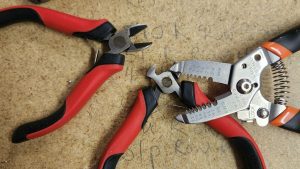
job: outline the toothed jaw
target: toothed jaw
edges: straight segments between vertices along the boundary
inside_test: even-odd
[[[176,120],[183,123],[188,124],[190,124],[188,120],[186,115],[185,114],[181,114],[177,116],[176,115]]]

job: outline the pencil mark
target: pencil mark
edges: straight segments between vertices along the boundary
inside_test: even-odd
[[[150,129],[151,131],[152,123],[148,122],[150,123],[145,123],[147,124],[143,127],[142,131],[143,129],[143,134],[146,134]]]
[[[127,4],[131,5],[135,7],[142,7],[142,8],[150,6],[154,6],[156,4],[156,0],[146,1],[148,0],[127,0]]]
[[[158,146],[152,146],[150,149],[150,160],[152,168],[153,169],[155,169],[155,166],[154,157],[156,157],[160,155],[160,150]],[[156,150],[156,154],[154,154],[155,152]]]
[[[208,36],[209,32],[210,34],[210,30],[209,26],[205,25],[199,25],[198,27],[198,31],[202,32],[204,35],[203,34],[203,39],[206,40]]]
[[[209,142],[206,142],[206,146],[202,147],[201,145],[200,150],[205,154],[210,150],[210,146]],[[204,145],[203,143],[202,145]]]
[[[147,31],[143,31],[144,39],[148,41]]]
[[[142,56],[142,60],[144,64],[145,62],[145,55],[144,50],[141,51]]]
[[[134,153],[131,149],[127,149],[129,150],[126,150],[126,156],[122,156],[122,160],[123,159],[126,161],[132,161],[134,158]]]
[[[179,32],[177,27],[177,23],[175,21],[174,26],[175,37],[177,40]]]
[[[139,147],[140,159],[142,163],[143,159],[142,161],[143,157],[142,144],[143,140],[140,140]]]
[[[193,59],[195,59],[199,51],[199,48],[197,47],[193,47],[191,51],[191,55]]]
[[[156,39],[162,39],[164,32],[162,26],[160,25],[161,26],[154,27],[152,31],[152,37]]]
[[[175,143],[175,153],[178,153],[182,155],[186,155],[191,153],[193,149],[188,145],[184,147],[183,146],[184,142],[180,139],[178,139]]]
[[[172,120],[171,125],[171,130],[175,130],[179,132],[180,133],[181,133],[186,136],[187,136],[189,135],[180,129],[176,127],[178,124],[181,124],[175,120]]]
[[[132,84],[133,80],[133,68],[130,68],[130,81]]]
[[[164,57],[166,60],[170,60],[168,58],[168,54],[169,50],[168,47],[165,47],[164,50]]]
[[[154,130],[155,126],[152,124],[151,128],[149,129],[151,129],[151,133],[154,134],[155,134],[155,128]]]
[[[174,30],[175,38],[178,39],[179,37],[180,36],[181,36],[186,39],[189,40],[189,38],[184,35],[184,34],[180,32],[177,24],[179,23],[175,22],[174,25]]]

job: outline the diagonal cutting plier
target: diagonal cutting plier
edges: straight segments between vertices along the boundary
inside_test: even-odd
[[[265,126],[271,123],[272,125],[281,127],[285,129],[300,133],[300,109],[287,105],[289,97],[289,76],[285,65],[282,60],[288,57],[300,49],[300,27],[296,27],[264,43],[241,59],[234,64],[205,61],[192,60],[179,62],[172,69],[174,72],[179,71],[185,74],[191,74],[197,76],[204,76],[213,79],[214,82],[222,83],[230,86],[230,91],[218,96],[213,104],[209,104],[203,107],[198,107],[189,111],[185,114],[178,115],[176,120],[186,123],[198,123],[205,122],[223,117],[231,114],[237,112],[237,116],[239,120],[250,122],[256,121],[259,126]],[[269,101],[264,98],[261,92],[261,79],[262,71],[270,64],[273,77],[274,93],[274,103]]]
[[[99,169],[115,169],[119,159],[128,148],[140,132],[150,116],[157,106],[160,95],[162,93],[170,94],[174,92],[187,107],[192,108],[198,106],[202,106],[210,103],[210,101],[200,89],[196,83],[188,81],[182,81],[181,85],[177,82],[180,72],[174,72],[170,70],[164,72],[160,74],[156,74],[156,69],[154,65],[148,70],[147,75],[150,78],[155,82],[155,86],[147,87],[139,90],[136,100],[129,114],[106,148],[106,149],[102,155],[99,165]],[[257,145],[254,140],[246,130],[236,121],[230,116],[225,117],[210,121],[207,124],[219,133],[226,137],[236,150],[243,161],[244,168],[249,169],[266,169],[265,163],[262,155]]]
[[[61,127],[77,114],[101,85],[110,77],[123,69],[125,57],[121,52],[132,52],[144,49],[150,46],[151,42],[141,43],[133,43],[130,38],[145,29],[148,26],[139,24],[128,27],[121,31],[116,33],[116,29],[106,19],[96,20],[91,20],[80,18],[53,10],[45,8],[33,6],[17,6],[0,10],[0,26],[5,26],[12,23],[27,20],[37,22],[60,32],[105,43],[109,49],[102,56],[98,56],[94,65],[77,84],[67,97],[63,105],[59,109],[49,116],[42,119],[21,125],[14,132],[12,138],[12,143],[19,143],[45,135]]]

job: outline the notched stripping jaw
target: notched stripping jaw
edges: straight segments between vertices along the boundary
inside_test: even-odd
[[[232,65],[233,64],[208,61],[190,60],[185,60],[187,61],[182,61],[175,64],[170,68],[171,71],[176,73],[180,73],[189,76],[195,76],[195,77],[211,79],[215,82],[224,84],[228,85],[229,81],[230,72],[231,72]]]
[[[229,85],[231,69],[233,64],[208,61],[190,60],[185,60],[187,61],[182,61],[175,64],[170,68],[171,71],[180,74],[202,78],[212,79],[214,83],[215,82],[224,84]],[[178,115],[176,118],[178,121],[186,123],[199,123],[204,121],[199,121],[199,119],[203,119],[212,118],[218,115],[218,111],[221,109],[226,109],[223,103],[227,100],[226,97],[231,93],[226,93],[218,97],[220,103],[215,102],[207,105],[195,108],[186,112],[186,114]],[[202,113],[188,113],[191,112],[201,112]]]
[[[125,51],[129,52],[133,52],[142,50],[147,48],[153,43],[151,42],[137,43],[133,43],[130,38],[130,37],[134,36],[140,32],[147,28],[147,25],[141,24],[137,24],[124,29],[124,30],[117,33],[110,38],[108,43],[109,45],[110,50],[109,53],[117,54]]]

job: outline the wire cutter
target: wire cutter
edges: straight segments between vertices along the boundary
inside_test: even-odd
[[[119,159],[128,148],[140,132],[150,116],[157,106],[160,95],[162,93],[168,94],[175,93],[187,107],[192,108],[192,107],[205,105],[210,103],[210,101],[200,89],[196,83],[188,81],[182,81],[180,85],[177,81],[180,72],[174,72],[170,70],[164,72],[160,74],[156,74],[156,69],[154,65],[147,71],[147,76],[153,80],[157,85],[144,88],[139,90],[137,98],[128,116],[110,142],[102,155],[99,165],[99,169],[115,169]],[[231,116],[227,116],[215,120],[209,121],[207,124],[219,133],[226,137],[236,150],[243,161],[244,168],[249,169],[266,169],[265,163],[262,155],[257,145],[254,140],[246,130],[236,121]]]
[[[5,26],[19,21],[28,20],[43,24],[52,29],[65,33],[101,42],[107,44],[109,50],[101,56],[98,56],[96,61],[93,66],[77,84],[67,97],[63,105],[55,112],[49,116],[39,120],[21,125],[14,132],[12,138],[12,143],[19,143],[45,135],[61,127],[77,114],[101,85],[110,77],[123,69],[125,58],[121,53],[125,51],[130,52],[138,51],[146,48],[150,46],[151,42],[141,43],[133,43],[130,38],[145,29],[148,26],[139,24],[128,27],[121,31],[116,33],[116,29],[106,19],[96,20],[89,20],[80,18],[45,8],[33,6],[18,6],[0,10],[0,26]]]
[[[282,60],[287,57],[296,52],[300,49],[300,27],[297,27],[286,32],[264,43],[234,64],[205,61],[183,61],[176,64],[171,70],[175,72],[179,71],[184,74],[189,74],[201,77],[202,76],[212,78],[214,82],[226,84],[230,86],[230,91],[216,98],[214,103],[192,109],[185,114],[181,114],[176,117],[178,121],[186,123],[198,123],[205,122],[223,117],[231,114],[237,112],[238,119],[249,122],[255,121],[260,126],[265,126],[269,123],[295,132],[300,132],[300,116],[299,109],[290,106],[286,106],[289,97],[288,74],[285,66]],[[270,65],[271,67],[271,71],[273,75],[274,95],[274,103],[267,100],[262,96],[260,88],[261,86],[261,75],[263,70]]]

